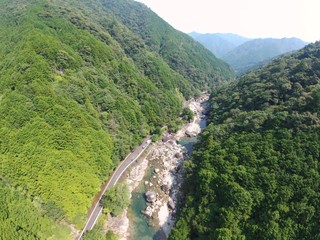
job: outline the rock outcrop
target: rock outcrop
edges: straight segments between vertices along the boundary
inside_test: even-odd
[[[145,193],[146,201],[150,203],[154,203],[157,199],[157,197],[156,192],[152,191],[149,191]]]
[[[163,184],[161,187],[161,190],[167,195],[169,195],[170,189],[168,185],[167,184]]]

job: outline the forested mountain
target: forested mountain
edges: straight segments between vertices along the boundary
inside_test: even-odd
[[[225,55],[221,58],[225,61],[239,74],[245,73],[262,65],[270,61],[274,58],[282,54],[286,53],[303,48],[307,43],[297,38],[285,38],[279,39],[267,38],[262,39],[255,39],[248,41],[237,47],[232,50]]]
[[[270,38],[250,39],[234,34],[223,34],[219,33],[207,34],[203,34],[192,32],[189,35],[199,42],[214,54],[226,62],[235,70],[238,75],[248,72],[268,63],[274,58],[286,53],[303,48],[307,43],[297,38],[286,38],[278,39]]]
[[[320,177],[319,172],[320,150],[320,42],[316,42],[289,56],[279,58],[268,65],[260,69],[243,76],[236,82],[220,87],[213,91],[210,101],[209,127],[202,134],[191,159],[185,163],[187,178],[185,185],[186,197],[184,207],[175,228],[171,233],[170,239],[312,239],[320,239]]]
[[[113,14],[128,28],[135,34],[142,38],[148,50],[155,52],[160,55],[169,66],[189,81],[194,86],[204,88],[215,84],[222,81],[226,78],[233,78],[234,74],[228,65],[214,56],[200,44],[187,35],[175,30],[163,20],[145,6],[131,0],[124,0],[120,1],[112,0],[104,0],[103,4],[106,10],[109,14]],[[127,49],[127,53],[136,61],[141,61],[140,66],[147,74],[150,70],[148,66],[148,61],[143,61],[136,55],[134,50],[136,46],[130,46],[131,43],[136,41],[129,41],[125,38],[123,42],[123,48],[130,48],[131,50]],[[116,27],[112,22],[108,24],[110,28],[118,32]],[[119,36],[113,36],[116,38]],[[143,55],[139,57],[145,57]]]
[[[250,39],[235,34],[229,33],[210,33],[202,34],[195,32],[191,32],[193,33],[189,33],[190,36],[202,44],[216,56],[220,58],[221,58],[226,54],[240,45],[250,40]]]
[[[83,226],[87,210],[93,197],[99,190],[100,184],[124,156],[149,133],[161,126],[165,125],[174,130],[180,122],[177,120],[181,110],[183,98],[187,98],[221,82],[233,78],[233,71],[225,64],[199,44],[184,34],[176,31],[145,6],[137,2],[126,0],[23,0],[0,0],[0,167],[0,239],[68,239],[68,230],[55,222],[62,221],[75,224],[79,228]]]

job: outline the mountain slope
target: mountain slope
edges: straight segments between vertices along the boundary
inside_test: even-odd
[[[301,40],[296,38],[289,38],[277,39],[268,38],[264,39],[256,39],[248,41],[232,50],[221,58],[228,63],[236,72],[240,74],[246,72],[259,66],[269,61],[273,58],[282,54],[303,48],[307,44]]]
[[[240,45],[250,40],[250,39],[235,34],[229,33],[225,34],[221,33],[212,33],[202,34],[194,32],[188,34],[190,35],[190,36],[199,42],[209,50],[216,56],[220,58],[221,58],[226,54]]]
[[[225,77],[233,78],[234,76],[228,65],[219,59],[218,59],[197,42],[192,40],[189,36],[175,30],[161,19],[153,12],[148,10],[148,8],[142,4],[138,4],[129,0],[119,2],[115,0],[104,0],[103,3],[105,9],[110,11],[110,14],[114,14],[127,27],[133,32],[144,40],[149,49],[158,53],[166,61],[169,66],[197,86],[203,88],[212,85],[213,82],[220,82]]]
[[[191,158],[185,165],[187,176],[185,187],[186,195],[185,204],[175,228],[171,233],[170,239],[319,239],[320,195],[319,189],[320,183],[319,163],[320,157],[320,42],[316,42],[289,56],[283,57],[260,69],[243,76],[236,82],[216,89],[211,96],[210,107],[209,126],[202,135]]]
[[[180,123],[178,119],[182,105],[183,98],[188,98],[206,88],[233,77],[233,73],[226,65],[185,35],[176,31],[141,4],[124,0],[112,1],[34,0],[16,1],[0,0],[0,29],[1,35],[0,52],[0,164],[1,197],[8,193],[17,194],[28,207],[26,211],[38,213],[39,217],[35,217],[28,223],[10,224],[21,208],[9,197],[0,200],[10,206],[10,211],[0,211],[0,229],[5,229],[17,239],[45,239],[52,238],[63,239],[64,228],[60,226],[56,232],[49,228],[55,224],[48,222],[64,220],[75,224],[79,229],[83,224],[93,196],[99,191],[100,184],[124,156],[148,134],[158,127],[165,125],[174,130]],[[159,32],[159,37],[166,39],[170,35],[169,41],[162,41],[164,52],[159,54],[145,39],[132,29],[130,24],[124,24],[125,17],[116,14],[129,12],[131,8],[140,9],[139,18],[130,17],[131,24],[142,21],[150,25],[150,29],[161,27],[168,29],[169,35]],[[161,26],[155,25],[147,16],[151,15]],[[180,51],[175,50],[178,41],[180,45]],[[169,51],[173,47],[174,53]]]

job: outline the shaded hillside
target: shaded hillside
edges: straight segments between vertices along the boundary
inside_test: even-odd
[[[235,48],[221,58],[228,63],[238,74],[242,74],[258,67],[268,62],[273,58],[285,53],[300,49],[304,47],[307,43],[299,39],[295,38],[287,38],[277,39],[268,38],[264,39],[256,39],[248,41],[241,45]]]
[[[185,187],[186,195],[185,204],[175,228],[170,235],[170,239],[319,239],[320,197],[319,187],[320,183],[319,165],[320,155],[320,42],[308,46],[292,55],[280,58],[267,66],[243,76],[238,81],[215,90],[212,95],[210,102],[209,126],[202,135],[191,158],[185,165],[187,176]]]
[[[185,35],[174,30],[143,5],[127,0],[109,1],[60,0],[20,1],[0,0],[0,132],[0,172],[2,205],[7,206],[0,211],[0,233],[4,229],[15,239],[65,239],[63,227],[53,230],[53,221],[65,220],[70,223],[75,223],[78,228],[82,226],[93,197],[99,190],[100,183],[115,168],[119,161],[149,133],[164,125],[175,131],[180,122],[177,118],[181,110],[183,98],[188,98],[206,88],[233,77],[233,73],[226,65]],[[145,38],[150,29],[160,29],[155,39],[170,39],[161,41],[161,52]],[[21,204],[25,204],[25,209],[21,209],[10,195],[21,197]],[[21,217],[21,222],[15,221],[18,215],[28,216],[33,215],[29,222]],[[140,15],[129,16],[127,12],[138,8]],[[131,26],[135,23],[139,25],[140,33]],[[130,20],[130,24],[125,22],[126,17]],[[147,26],[141,27],[141,20]],[[162,27],[168,32],[160,31]]]
[[[242,44],[250,40],[250,39],[235,34],[229,33],[210,33],[202,34],[194,32],[188,34],[190,35],[190,36],[199,42],[209,50],[216,56],[220,58],[221,58],[229,52],[237,47]]]

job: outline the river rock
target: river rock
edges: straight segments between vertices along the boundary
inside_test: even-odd
[[[167,135],[163,137],[162,141],[164,142],[168,142],[170,140],[170,136],[168,135]]]
[[[154,172],[157,173],[160,171],[157,167],[155,170],[154,168]]]
[[[198,134],[191,130],[186,130],[185,132],[185,136],[186,135],[189,137],[194,137]]]
[[[168,207],[172,210],[175,210],[175,203],[174,202],[170,197],[167,203]]]
[[[108,218],[105,224],[104,228],[110,230],[118,234],[120,238],[118,239],[128,239],[129,235],[128,229],[129,227],[129,220],[127,217],[127,210],[124,210],[122,214],[116,217],[113,217],[109,214],[108,213]]]
[[[169,186],[167,184],[163,184],[161,187],[161,189],[165,194],[169,195],[169,190],[170,192]]]
[[[192,137],[192,133],[188,130],[186,132],[185,130],[185,135],[189,136],[187,137]]]
[[[154,191],[149,191],[145,193],[145,195],[147,202],[154,203],[156,200],[157,199],[156,194]]]
[[[179,172],[181,170],[181,166],[179,164],[174,170],[173,172],[172,170],[172,174],[176,176]]]
[[[175,155],[176,159],[177,157],[178,159],[183,157],[183,154],[179,152],[178,151]]]
[[[149,217],[153,216],[152,215],[152,208],[149,206],[148,205],[145,211],[142,211],[143,214]]]

